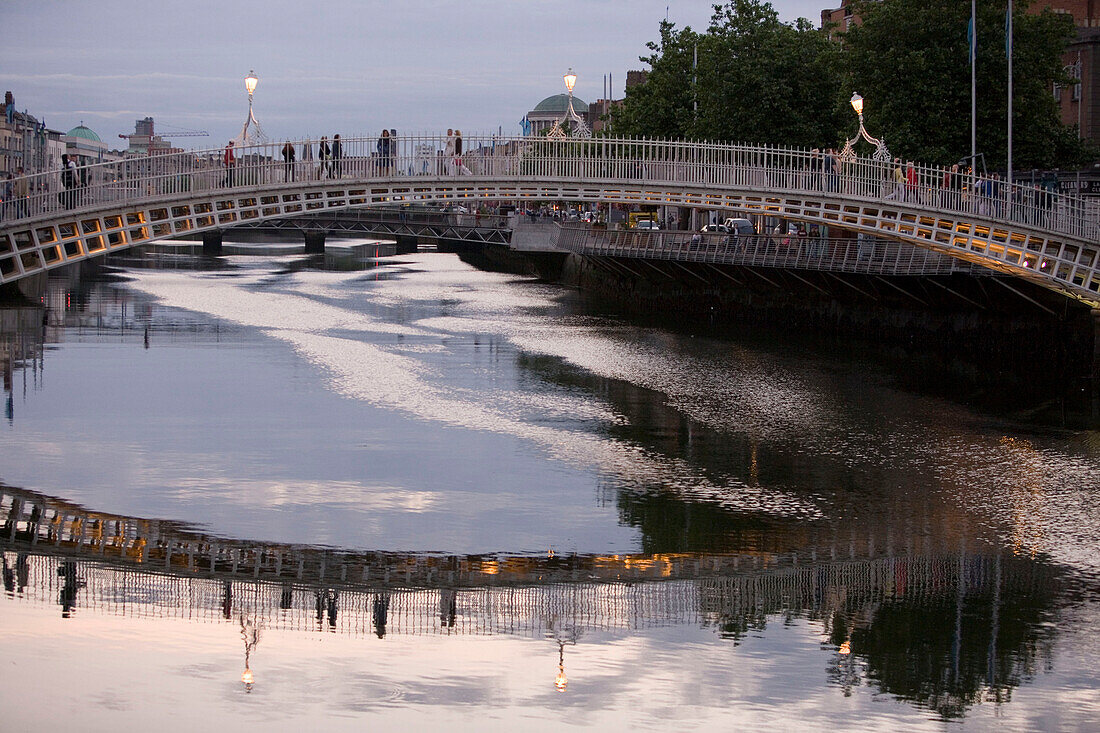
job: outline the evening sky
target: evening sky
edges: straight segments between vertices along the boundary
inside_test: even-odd
[[[612,76],[614,98],[623,97],[626,70],[647,68],[639,61],[665,15],[678,26],[705,30],[711,14],[712,0],[465,0],[459,3],[436,0],[330,0],[315,6],[292,0],[176,0],[152,2],[132,0],[0,0],[0,26],[6,30],[0,49],[0,83],[15,94],[16,105],[63,132],[83,121],[113,147],[122,146],[117,134],[132,132],[134,120],[153,115],[160,133],[186,129],[209,131],[209,137],[184,137],[175,141],[184,147],[215,147],[239,133],[248,111],[243,79],[253,69],[259,79],[254,112],[270,138],[296,138],[341,132],[346,137],[392,127],[408,133],[458,127],[468,134],[480,132],[520,133],[519,119],[543,98],[564,91],[562,76],[570,66],[578,76],[575,95],[588,102],[604,96],[605,75]],[[806,16],[817,27],[824,3],[808,0],[776,0],[774,4],[784,21]]]

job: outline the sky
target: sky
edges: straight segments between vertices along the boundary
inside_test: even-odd
[[[16,106],[63,132],[83,122],[113,147],[125,147],[118,134],[133,132],[135,119],[154,116],[157,131],[206,130],[208,137],[180,137],[173,142],[184,148],[219,147],[240,133],[249,109],[243,78],[252,70],[260,80],[254,96],[255,116],[271,139],[372,135],[385,126],[403,133],[438,132],[455,126],[467,134],[498,131],[519,135],[519,119],[545,97],[565,91],[562,75],[571,67],[578,76],[574,94],[584,102],[603,97],[605,75],[611,75],[614,99],[623,97],[626,70],[647,68],[639,60],[665,16],[678,27],[707,28],[714,0],[365,0],[263,0],[0,0],[0,84],[14,93]],[[772,0],[783,21],[806,17],[819,26],[821,8],[839,5],[837,0]]]

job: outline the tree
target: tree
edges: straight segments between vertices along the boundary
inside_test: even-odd
[[[693,50],[699,36],[688,27],[678,31],[673,23],[662,21],[659,28],[661,41],[647,43],[652,55],[639,59],[651,67],[645,83],[629,89],[622,108],[614,114],[615,135],[682,139],[687,137],[692,121],[692,72]]]
[[[805,18],[791,24],[781,23],[772,5],[754,0],[734,0],[725,6],[716,6],[708,33],[703,39],[699,57],[698,90],[699,112],[694,131],[697,137],[725,140],[809,147],[834,144],[838,122],[833,102],[840,90],[839,48],[830,42],[823,32],[813,29]]]
[[[970,7],[955,0],[884,0],[857,5],[854,12],[863,19],[843,34],[843,59],[848,86],[865,96],[865,116],[872,135],[884,137],[892,150],[907,158],[935,164],[951,164],[969,154],[971,116],[969,50],[967,35]],[[1027,14],[1021,2],[1014,14],[1014,50],[1013,143],[1015,168],[1073,167],[1089,155],[1077,139],[1074,130],[1061,124],[1051,90],[1053,83],[1067,81],[1062,70],[1061,54],[1074,32],[1072,18],[1045,10],[1039,14]],[[1005,3],[979,0],[977,26],[978,148],[991,166],[1004,167],[1007,157],[1007,61],[1005,51]]]
[[[945,165],[956,162],[970,153],[970,76],[967,34],[970,4],[953,0],[866,0],[852,8],[863,23],[854,25],[836,42],[805,20],[783,24],[771,4],[760,0],[732,0],[716,6],[706,34],[660,22],[660,41],[647,44],[651,54],[640,59],[651,67],[646,83],[629,89],[622,108],[614,114],[614,134],[810,147],[838,146],[856,133],[856,122],[847,100],[855,90],[865,97],[865,121],[872,136],[883,137],[895,153],[920,162]],[[1078,141],[1074,129],[1061,124],[1051,90],[1054,83],[1070,84],[1062,69],[1061,54],[1074,33],[1072,19],[1063,13],[1026,13],[1025,0],[1019,0],[1014,17],[1014,168],[1073,168],[1097,156],[1095,149]],[[1007,156],[1007,67],[1003,0],[978,0],[978,147],[991,167],[1004,167]]]
[[[689,27],[679,30],[666,21],[660,24],[661,41],[647,44],[653,54],[640,59],[651,67],[645,84],[631,88],[615,120],[617,133],[628,135],[704,139],[803,146],[833,144],[839,124],[835,102],[840,86],[839,48],[803,19],[793,24],[782,24],[770,3],[755,0],[733,0],[725,5],[716,5],[707,33],[698,34]]]

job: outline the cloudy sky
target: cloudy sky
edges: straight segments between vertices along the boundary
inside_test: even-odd
[[[570,66],[579,77],[574,94],[587,102],[603,96],[604,75],[613,75],[615,98],[622,97],[626,70],[644,68],[638,59],[666,15],[680,27],[706,28],[714,0],[322,0],[318,3],[277,0],[0,0],[0,82],[15,95],[16,105],[63,132],[83,121],[114,147],[119,133],[132,132],[135,119],[153,115],[159,130],[208,130],[209,137],[179,137],[182,147],[215,147],[239,133],[248,111],[243,79],[253,69],[259,79],[254,112],[270,138],[305,137],[340,132],[346,137],[392,127],[404,133],[458,127],[467,133],[497,131],[518,134],[520,118],[544,97],[564,91],[562,76]],[[807,16],[818,26],[822,7],[839,5],[839,0],[772,0],[783,21]]]

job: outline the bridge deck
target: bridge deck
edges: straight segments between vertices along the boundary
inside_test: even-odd
[[[767,215],[889,238],[1029,280],[1100,308],[1100,216],[1091,201],[1022,185],[998,188],[970,179],[961,186],[944,187],[944,170],[926,166],[918,168],[919,186],[895,188],[889,166],[865,158],[847,158],[835,175],[814,172],[812,152],[780,148],[611,139],[565,140],[487,138],[473,141],[463,163],[471,175],[456,175],[458,170],[441,157],[442,138],[398,139],[395,157],[383,160],[372,155],[374,138],[347,139],[342,159],[318,178],[314,166],[288,168],[277,158],[281,144],[239,150],[234,166],[224,167],[220,151],[202,151],[130,160],[87,168],[87,184],[63,190],[56,172],[27,177],[33,194],[18,202],[0,225],[0,282],[9,282],[80,259],[162,238],[310,214],[393,205],[443,203],[570,201],[624,205],[677,206]]]

